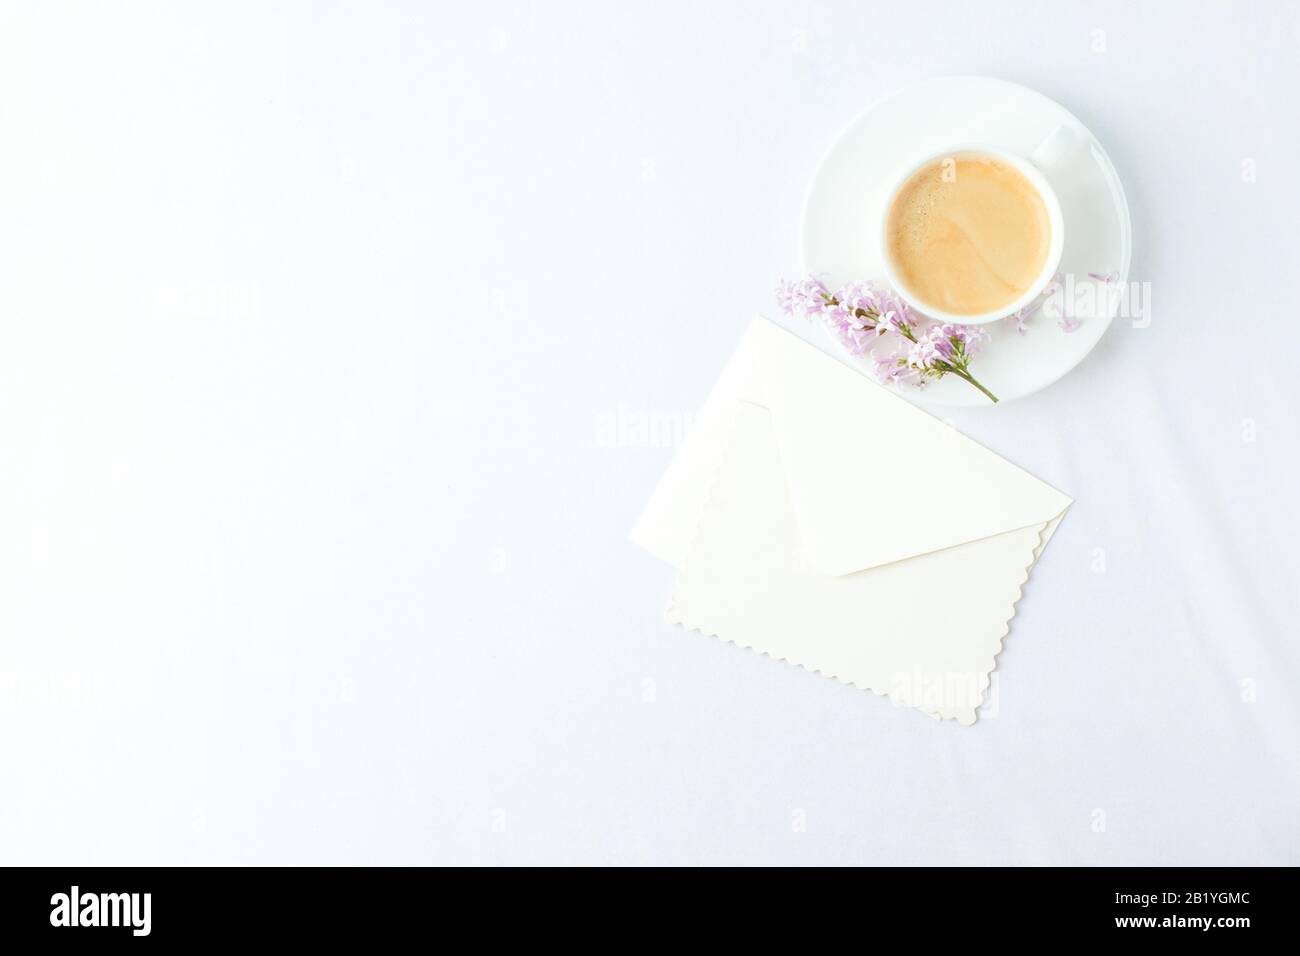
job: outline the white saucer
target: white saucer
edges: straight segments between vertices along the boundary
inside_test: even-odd
[[[1117,275],[1119,283],[1127,283],[1131,256],[1131,221],[1122,185],[1106,153],[1082,123],[1060,105],[1037,92],[1006,81],[979,77],[944,77],[910,86],[868,108],[841,134],[819,166],[805,202],[801,231],[804,273],[822,274],[830,287],[856,278],[884,282],[878,225],[894,173],[910,161],[958,142],[981,142],[1027,156],[1060,125],[1068,125],[1090,148],[1066,170],[1046,173],[1057,193],[1063,210],[1066,237],[1060,272],[1087,283],[1089,274]],[[993,338],[971,365],[972,373],[1004,402],[1036,392],[1065,375],[1089,353],[1112,322],[1115,305],[1068,334],[1049,315],[1033,315],[1023,336],[1009,320],[985,326]],[[899,393],[918,401],[951,406],[986,406],[990,402],[970,385],[950,375],[921,389],[899,386]],[[870,362],[854,359],[869,375]]]

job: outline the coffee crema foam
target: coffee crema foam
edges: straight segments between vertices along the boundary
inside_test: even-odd
[[[937,160],[913,174],[896,194],[886,221],[886,248],[897,277],[916,300],[955,315],[976,315],[996,311],[1015,302],[1039,280],[1050,252],[1053,225],[1040,191],[1019,170],[995,157],[978,153],[963,153]]]

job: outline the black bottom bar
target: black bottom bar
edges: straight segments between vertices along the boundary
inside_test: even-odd
[[[1293,871],[1273,869],[1041,869],[639,870],[583,871],[398,869],[12,869],[1,871],[0,921],[6,941],[147,944],[148,940],[212,943],[276,942],[368,945],[395,944],[415,938],[450,943],[468,931],[487,944],[528,932],[541,944],[583,939],[599,927],[624,926],[626,943],[662,938],[691,942],[697,931],[721,939],[770,941],[804,933],[807,946],[818,946],[824,932],[850,933],[868,943],[902,936],[932,943],[1098,939],[1180,943],[1202,938],[1226,945],[1280,932],[1288,927]]]

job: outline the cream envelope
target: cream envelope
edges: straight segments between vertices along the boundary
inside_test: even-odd
[[[777,326],[761,318],[754,320],[632,533],[633,540],[679,569],[668,619],[875,692],[931,714],[973,723],[1024,580],[1071,501],[1066,496]]]

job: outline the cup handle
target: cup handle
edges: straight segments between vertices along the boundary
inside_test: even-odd
[[[1083,136],[1071,127],[1063,124],[1059,126],[1040,143],[1032,152],[1029,158],[1032,163],[1042,171],[1047,172],[1063,168],[1072,163],[1086,151],[1088,145]]]

